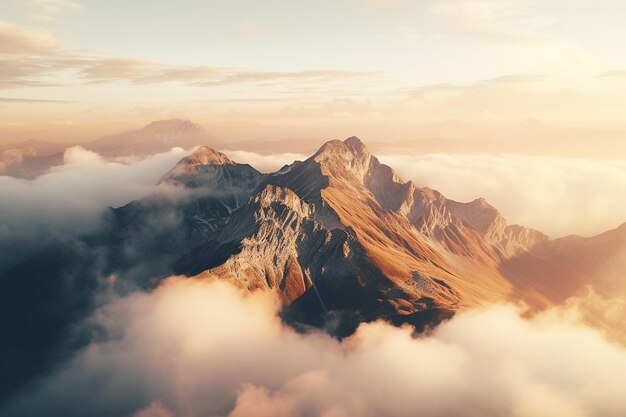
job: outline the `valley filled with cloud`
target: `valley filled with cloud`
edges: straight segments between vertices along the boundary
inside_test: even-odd
[[[424,416],[512,416],[516,417],[557,415],[580,416],[621,416],[626,410],[623,375],[626,371],[626,347],[606,339],[601,332],[568,317],[567,311],[550,311],[526,318],[519,306],[501,304],[465,312],[424,335],[414,335],[410,327],[398,328],[382,322],[363,324],[354,335],[340,342],[319,331],[301,334],[282,324],[274,297],[262,292],[247,294],[221,281],[193,281],[172,277],[150,293],[138,293],[110,301],[82,325],[93,329],[95,340],[15,400],[3,415],[22,416],[38,415],[93,416],[125,415],[144,416],[338,416],[412,416],[417,411]]]

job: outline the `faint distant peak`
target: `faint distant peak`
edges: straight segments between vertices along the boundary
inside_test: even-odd
[[[142,130],[147,131],[163,132],[165,131],[176,132],[180,132],[199,131],[206,132],[206,129],[199,125],[189,120],[183,119],[169,119],[163,120],[153,121],[147,125],[142,128]]]

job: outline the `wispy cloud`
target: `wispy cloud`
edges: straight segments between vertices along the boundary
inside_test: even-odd
[[[42,55],[55,54],[62,48],[62,41],[52,34],[46,31],[0,21],[0,54],[12,56],[37,55]]]
[[[184,85],[206,87],[245,83],[269,84],[295,81],[328,82],[348,80],[370,76],[371,72],[333,70],[323,69],[300,71],[259,71],[236,68],[216,67],[204,65],[176,65],[153,60],[116,56],[97,51],[85,50],[68,47],[50,33],[21,26],[0,22],[0,88],[58,85],[63,74],[69,73],[88,84],[100,83],[123,82],[134,84],[180,83]]]
[[[42,99],[22,98],[0,97],[0,102],[11,103],[61,103],[59,104],[66,103],[73,103],[73,101],[60,100]]]

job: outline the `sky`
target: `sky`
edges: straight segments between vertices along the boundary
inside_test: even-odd
[[[199,122],[217,136],[226,140],[275,139],[325,139],[357,135],[368,141],[392,143],[430,137],[462,140],[461,149],[485,148],[484,143],[495,140],[546,142],[559,130],[561,136],[576,136],[580,155],[588,150],[579,141],[612,148],[603,155],[626,156],[624,107],[626,103],[626,56],[619,52],[626,35],[626,4],[617,0],[584,1],[488,0],[429,0],[263,1],[153,1],[4,0],[0,1],[0,145],[27,139],[80,142],[161,119],[179,117]]]

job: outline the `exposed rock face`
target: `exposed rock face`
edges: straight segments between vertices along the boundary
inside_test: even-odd
[[[188,156],[184,158],[159,181],[191,188],[204,188],[209,194],[236,195],[248,196],[252,190],[254,190],[265,176],[249,165],[235,163],[224,154],[213,150],[205,146],[201,146],[195,150]]]
[[[191,154],[180,161],[174,169],[179,168],[184,168],[189,171],[193,171],[194,168],[209,165],[232,165],[236,163],[222,153],[214,150],[206,146],[200,146],[191,153]]]
[[[200,147],[168,173],[162,181],[184,187],[200,194],[185,203],[183,212],[196,234],[198,244],[175,263],[176,272],[198,277],[227,279],[248,290],[265,289],[273,291],[284,306],[285,315],[289,320],[326,327],[336,334],[348,334],[359,322],[383,318],[396,323],[409,322],[420,328],[446,317],[459,309],[495,300],[524,299],[535,305],[546,304],[546,298],[537,288],[542,287],[520,277],[528,277],[512,266],[527,259],[535,259],[535,253],[552,244],[543,233],[516,225],[509,225],[496,209],[481,198],[465,204],[450,200],[437,191],[404,181],[389,167],[380,163],[357,137],[343,141],[331,140],[305,161],[296,162],[268,175],[261,174],[248,165],[236,163],[223,154],[206,147]]]

